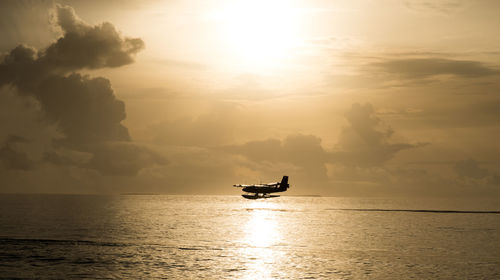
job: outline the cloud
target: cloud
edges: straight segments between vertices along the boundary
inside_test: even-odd
[[[310,135],[297,134],[287,136],[284,140],[273,139],[269,139],[258,141],[252,141],[239,145],[226,146],[221,148],[222,151],[245,156],[248,159],[257,164],[249,167],[264,174],[269,165],[274,166],[280,166],[279,172],[286,174],[292,174],[300,182],[305,183],[312,180],[316,183],[326,182],[327,178],[327,172],[325,164],[328,160],[329,154],[321,145],[321,140],[318,136]]]
[[[91,147],[87,147],[88,152],[80,150],[74,150],[65,148],[61,148],[45,153],[43,159],[44,162],[60,166],[74,166],[79,168],[98,171],[101,174],[109,176],[135,176],[143,169],[149,168],[157,165],[159,166],[168,164],[168,161],[158,152],[146,146],[131,142],[123,142],[116,141],[112,142],[106,142],[100,143]]]
[[[159,167],[159,173],[150,173],[151,176],[159,176],[163,183],[161,189],[176,193],[208,194],[212,194],[216,191],[224,193],[230,193],[235,190],[229,187],[246,176],[240,174],[236,175],[236,171],[241,166],[247,165],[244,160],[234,155],[219,152],[220,150],[195,147],[175,147],[171,146],[166,148],[166,153],[170,161],[168,168]]]
[[[344,127],[341,132],[339,139],[332,156],[332,161],[346,165],[350,165],[362,167],[367,167],[381,165],[395,156],[395,154],[403,150],[421,146],[426,144],[394,143],[391,138],[395,131],[390,127],[385,125],[376,115],[373,106],[367,102],[364,106],[355,102],[345,116],[349,123],[349,126]]]
[[[385,178],[384,164],[395,156],[398,152],[423,146],[426,144],[419,143],[415,144],[393,141],[394,130],[387,126],[376,116],[375,111],[371,104],[360,105],[355,103],[345,115],[349,125],[343,128],[334,149],[330,150],[323,147],[321,138],[313,135],[305,135],[301,134],[289,135],[282,140],[270,138],[258,141],[252,141],[239,145],[233,145],[222,147],[222,151],[241,155],[258,165],[249,167],[261,173],[266,165],[282,164],[282,171],[291,174],[303,183],[324,184],[332,180],[351,180],[353,174],[357,174],[356,180],[363,181],[358,175],[362,173],[366,181],[379,182],[381,178]]]
[[[11,49],[16,46],[19,42],[24,42],[36,46],[43,46],[50,44],[57,32],[50,24],[51,17],[49,13],[44,13],[39,11],[52,9],[53,5],[53,1],[10,0],[4,0],[0,2],[0,32],[2,40],[0,40],[0,53]]]
[[[314,162],[318,159],[322,161],[326,161],[326,152],[321,145],[321,140],[318,136],[310,135],[297,134],[288,136],[283,140],[273,139],[269,139],[258,141],[251,141],[241,145],[233,146],[228,146],[224,149],[228,151],[237,152],[244,155],[253,160],[258,161],[264,160],[272,162],[291,162],[300,165],[305,165],[309,163]]]
[[[465,159],[467,160],[460,161],[455,163],[454,168],[455,172],[460,176],[464,177],[468,177],[476,179],[480,179],[490,175],[490,173],[488,169],[482,168],[479,166],[478,162],[472,159]]]
[[[174,67],[187,70],[200,71],[204,71],[208,69],[208,66],[204,64],[199,63],[190,61],[179,60],[175,59],[155,59],[154,62],[163,65],[170,67]]]
[[[59,39],[45,50],[39,54],[41,63],[47,64],[50,69],[61,69],[66,71],[70,71],[85,68],[93,69],[107,67],[119,67],[133,62],[133,55],[145,47],[142,40],[138,38],[124,38],[119,34],[111,23],[105,22],[99,25],[91,26],[85,23],[77,17],[72,7],[56,5],[57,21],[63,32],[64,36]]]
[[[71,7],[57,5],[56,10],[57,22],[63,31],[63,36],[44,50],[39,51],[23,45],[19,45],[8,54],[0,65],[0,83],[12,83],[26,90],[31,90],[37,83],[51,75],[62,75],[81,69],[94,69],[108,67],[119,67],[133,62],[133,56],[145,46],[140,38],[124,38],[117,32],[112,24],[108,23],[92,26],[85,23],[78,18]]]
[[[465,0],[431,0],[433,1],[427,0],[407,0],[404,2],[406,7],[410,9],[418,12],[431,13],[436,13],[449,15],[458,11],[465,6]]]
[[[229,152],[241,154],[255,161],[268,161],[273,162],[282,161],[286,161],[285,154],[282,145],[281,140],[277,139],[265,139],[267,140],[253,141],[247,142],[241,145],[235,145],[224,147],[224,150]]]
[[[206,147],[213,147],[227,144],[233,141],[234,135],[234,130],[237,125],[235,119],[237,111],[233,106],[226,104],[216,106],[211,112],[200,115],[195,118],[181,118],[170,121],[164,121],[153,125],[148,129],[153,136],[153,142],[163,145],[191,146]]]
[[[431,125],[436,128],[444,129],[449,128],[468,128],[475,129],[487,127],[497,127],[500,120],[500,112],[498,109],[500,106],[500,101],[494,96],[491,98],[479,98],[472,96],[469,100],[465,100],[456,105],[451,103],[433,107],[429,106],[419,114],[419,122],[422,123]]]
[[[0,163],[5,169],[22,170],[28,170],[33,169],[34,163],[28,156],[25,152],[19,150],[15,147],[17,143],[24,143],[29,142],[25,138],[15,135],[10,135],[3,147],[0,148]]]
[[[106,22],[95,26],[89,25],[79,18],[71,7],[56,5],[55,12],[57,25],[62,30],[63,36],[46,48],[39,50],[24,45],[20,45],[11,50],[0,63],[0,84],[10,87],[21,96],[34,99],[45,121],[56,126],[62,135],[52,138],[52,148],[41,149],[39,160],[52,164],[61,165],[69,164],[79,167],[97,170],[103,175],[136,175],[140,169],[156,164],[166,164],[166,161],[152,151],[131,142],[127,128],[120,123],[126,118],[125,104],[116,98],[109,79],[101,77],[94,78],[74,72],[80,70],[122,66],[133,62],[133,56],[145,46],[140,38],[129,38],[121,36],[112,24]],[[2,157],[5,164],[15,168],[28,167],[28,162],[21,151],[13,149],[13,144],[8,144],[2,150]]]
[[[45,119],[38,100],[31,96],[19,95],[15,88],[5,86],[0,88],[0,145],[4,150],[4,160],[6,156],[11,159],[15,152],[18,158],[25,157],[20,154],[26,155],[30,162],[29,167],[35,169],[36,162],[40,160],[44,152],[50,150],[54,140],[60,139],[62,135],[56,125],[50,123]],[[12,165],[8,164],[3,166],[3,170]],[[22,165],[28,167],[27,163]]]
[[[479,162],[471,158],[469,158],[464,160],[458,161],[452,166],[454,171],[458,176],[456,179],[456,184],[469,191],[476,194],[485,195],[491,197],[491,195],[497,195],[500,191],[500,174],[496,171],[481,167]]]
[[[89,168],[97,170],[105,175],[111,175],[132,176],[137,175],[140,170],[157,165],[165,165],[169,162],[157,153],[150,149],[130,142],[115,142],[113,143],[107,143],[103,145],[100,145],[94,150],[93,155],[89,162],[83,166]]]
[[[500,74],[499,70],[488,66],[483,63],[478,61],[462,60],[456,60],[440,58],[410,58],[406,59],[390,59],[380,62],[374,62],[368,65],[383,73],[399,76],[409,79],[420,79],[431,78],[440,75],[452,75],[467,78],[476,78]]]
[[[104,78],[91,78],[77,74],[72,74],[68,76],[52,76],[42,81],[38,88],[36,93],[47,118],[52,121],[58,123],[59,127],[64,131],[66,143],[75,144],[81,144],[106,141],[126,141],[130,140],[127,128],[122,125],[121,121],[125,119],[125,107],[124,103],[116,98],[111,87],[110,81]]]
[[[500,174],[496,174],[498,175],[493,175],[491,182],[495,185],[498,186],[500,186]]]

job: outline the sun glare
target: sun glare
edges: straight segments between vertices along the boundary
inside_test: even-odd
[[[276,223],[276,218],[272,210],[278,206],[271,202],[263,201],[257,201],[250,204],[252,209],[256,209],[251,213],[251,217],[247,224],[245,228],[246,236],[246,240],[249,245],[259,247],[267,247],[279,242],[280,238],[278,230]]]
[[[298,6],[292,1],[268,0],[233,0],[227,2],[218,10],[212,15],[218,22],[218,32],[221,41],[234,63],[238,63],[242,67],[250,71],[258,70],[260,71],[276,67],[284,60],[288,58],[292,55],[293,50],[299,42],[298,37],[298,31],[300,23],[300,16]]]
[[[281,242],[281,235],[279,223],[279,213],[273,210],[280,206],[272,201],[253,201],[244,206],[254,210],[249,213],[250,215],[248,222],[244,225],[245,237],[244,241],[248,246],[241,247],[241,255],[247,257],[248,261],[245,263],[246,269],[244,279],[275,279],[276,263],[282,260],[281,252],[272,248]]]

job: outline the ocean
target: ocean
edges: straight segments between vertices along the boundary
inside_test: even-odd
[[[0,279],[79,279],[83,278],[102,279],[118,278],[137,279],[434,279],[500,279],[500,202],[495,200],[347,198],[319,197],[283,197],[253,201],[237,196],[106,195],[0,195]]]

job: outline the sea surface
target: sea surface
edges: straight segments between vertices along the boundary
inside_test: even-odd
[[[73,279],[86,278],[175,279],[500,279],[500,204],[498,200],[393,199],[371,198],[288,197],[253,201],[233,196],[118,195],[114,196],[82,195],[0,195],[0,279],[24,278]]]

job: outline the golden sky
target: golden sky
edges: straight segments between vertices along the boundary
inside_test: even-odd
[[[0,22],[0,168],[1,192],[96,193],[150,192],[159,193],[236,194],[231,184],[276,181],[283,175],[290,175],[290,193],[353,196],[498,196],[500,192],[500,41],[500,2],[493,0],[284,1],[239,0],[169,1],[0,1]]]

